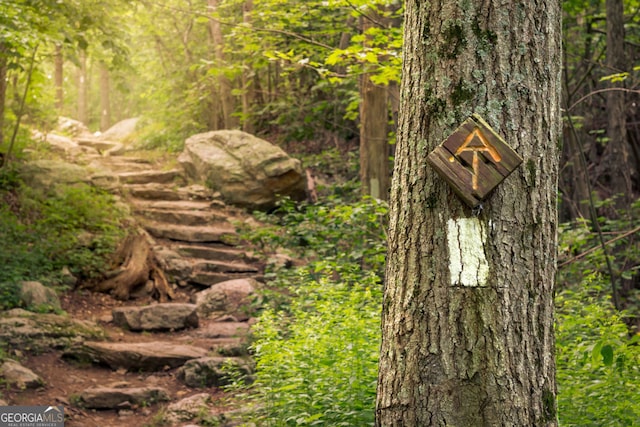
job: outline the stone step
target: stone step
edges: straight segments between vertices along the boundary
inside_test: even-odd
[[[189,345],[180,345],[163,341],[129,343],[95,342],[88,341],[72,347],[63,353],[63,357],[107,365],[113,369],[123,368],[130,371],[156,371],[163,370],[167,367],[172,368],[181,366],[189,360],[205,357],[207,353],[206,349]]]
[[[82,391],[78,396],[78,401],[83,408],[90,409],[118,409],[116,410],[128,409],[134,406],[147,405],[164,401],[171,401],[169,393],[165,388],[152,386],[146,387],[131,387],[126,383],[120,383],[105,387],[93,387]],[[191,369],[186,372],[190,373]]]
[[[146,200],[139,199],[131,201],[135,211],[152,210],[167,210],[171,211],[178,210],[203,211],[211,209],[224,209],[225,206],[222,202],[214,200]]]
[[[109,154],[118,155],[124,153],[124,148],[122,144],[118,142],[112,141],[100,140],[89,138],[76,138],[75,140],[79,146],[84,146],[93,148],[102,154],[108,153]]]
[[[204,211],[198,210],[178,210],[172,211],[159,209],[136,209],[135,212],[147,219],[155,222],[189,226],[199,226],[215,223],[226,222],[227,216],[224,212],[213,210]]]
[[[198,286],[205,287],[210,287],[217,284],[231,280],[238,279],[252,279],[259,280],[263,279],[262,275],[254,273],[229,273],[207,272],[200,272],[195,274],[194,274],[188,279],[188,283]]]
[[[120,181],[125,184],[148,184],[152,183],[167,184],[186,184],[186,181],[183,175],[183,171],[180,169],[170,169],[172,170],[162,171],[152,170],[142,171],[126,172],[118,174]]]
[[[255,266],[240,262],[231,262],[207,260],[193,262],[193,274],[206,273],[258,273],[260,269]]]
[[[123,186],[124,189],[131,197],[146,200],[165,201],[208,200],[211,196],[209,191],[202,189],[202,186],[192,186],[175,188],[169,188],[165,185],[156,183],[150,183],[148,184],[128,184]]]
[[[153,222],[150,221],[143,224],[144,228],[154,237],[168,239],[178,241],[196,243],[221,243],[233,246],[237,243],[238,237],[234,227],[229,224],[221,223],[216,225],[206,226],[187,226]]]
[[[180,245],[173,248],[176,252],[184,257],[198,258],[206,260],[235,261],[241,261],[253,263],[259,261],[258,259],[248,252],[239,249],[226,247],[216,246],[190,245]]]

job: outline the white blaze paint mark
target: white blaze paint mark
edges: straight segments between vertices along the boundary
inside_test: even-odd
[[[484,249],[487,239],[485,230],[478,218],[448,219],[448,229],[449,267],[451,284],[472,287],[485,286],[487,281],[489,269],[488,263],[485,256]]]

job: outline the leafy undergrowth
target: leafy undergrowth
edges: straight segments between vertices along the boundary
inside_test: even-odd
[[[619,212],[615,219],[599,218],[600,228],[607,245],[606,254],[602,249],[596,228],[587,220],[561,226],[559,245],[560,258],[557,285],[559,291],[556,297],[556,330],[558,397],[560,424],[564,426],[639,426],[640,414],[640,337],[637,328],[640,312],[640,293],[637,287],[640,252],[636,235],[640,210],[640,200],[632,204],[630,212]],[[624,311],[615,310],[613,302],[611,272],[613,272],[615,288]],[[598,203],[597,208],[606,208],[612,199]],[[605,256],[610,256],[610,270]]]
[[[556,296],[557,316],[556,336],[557,348],[557,370],[559,415],[562,426],[635,426],[640,418],[640,336],[636,334],[630,337],[628,328],[623,319],[624,313],[617,312],[613,307],[605,290],[606,283],[599,275],[591,275],[584,280],[578,289],[563,291]]]
[[[36,280],[46,285],[59,286],[63,284],[63,273],[66,268],[79,280],[90,280],[106,270],[108,260],[125,232],[122,223],[125,214],[116,204],[112,196],[85,184],[77,184],[66,186],[57,186],[55,191],[36,190],[23,184],[18,166],[0,170],[0,259],[0,309],[7,309],[20,305],[17,289],[19,281]]]
[[[294,268],[277,268],[268,274],[273,292],[264,296],[268,305],[254,328],[254,349],[257,362],[257,374],[252,396],[260,409],[254,412],[252,421],[262,426],[314,425],[339,426],[365,426],[373,423],[380,331],[379,325],[382,296],[381,277],[384,265],[387,208],[384,203],[368,198],[349,203],[335,196],[322,204],[296,206],[286,199],[272,215],[261,215],[260,219],[271,225],[252,232],[248,237],[269,252],[283,246],[294,252],[295,257],[309,261],[305,266]]]

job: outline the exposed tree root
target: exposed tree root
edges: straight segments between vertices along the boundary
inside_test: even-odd
[[[129,234],[115,255],[115,262],[118,267],[114,272],[115,274],[103,281],[93,286],[88,286],[91,290],[102,292],[110,292],[115,298],[126,301],[137,288],[145,286],[150,279],[153,283],[151,294],[162,302],[175,298],[173,292],[164,273],[160,267],[149,242],[148,234],[141,230],[134,234]]]

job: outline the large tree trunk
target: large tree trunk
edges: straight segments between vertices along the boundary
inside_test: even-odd
[[[377,426],[419,427],[434,426],[557,426],[553,320],[553,296],[556,255],[557,150],[560,118],[561,9],[558,1],[535,0],[507,3],[495,0],[470,0],[466,2],[428,2],[407,0],[405,13],[403,77],[396,163],[391,192],[390,221],[377,404]],[[522,157],[525,162],[482,203],[485,210],[472,212],[426,162],[427,155],[473,112],[480,114]]]
[[[360,171],[363,193],[382,200],[388,200],[388,194],[390,183],[389,161],[388,124],[389,111],[388,100],[388,87],[374,84],[368,74],[364,74],[361,78],[360,87],[361,102],[360,107]],[[362,30],[364,34],[374,24],[367,18],[371,16],[383,23],[384,18],[370,9],[366,18],[362,18]],[[370,46],[372,42],[369,36],[365,35],[365,47]]]

